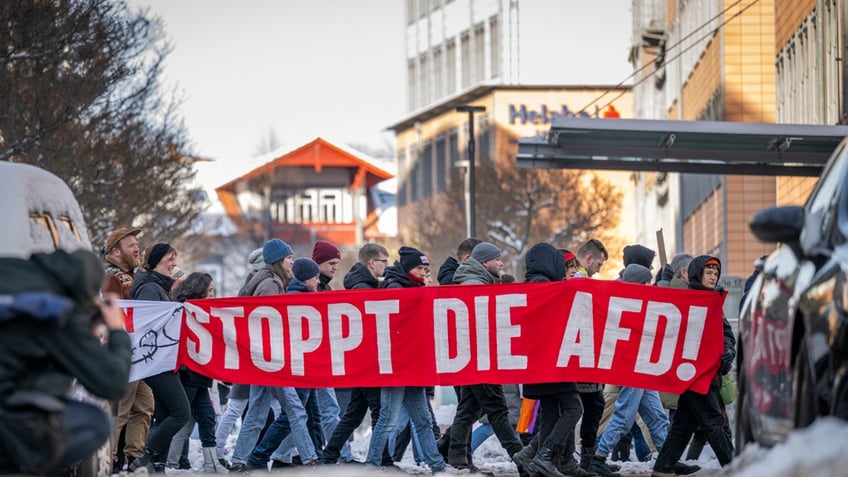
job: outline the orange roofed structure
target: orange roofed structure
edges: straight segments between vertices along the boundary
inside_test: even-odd
[[[270,161],[215,189],[226,213],[243,233],[259,236],[280,238],[291,244],[311,244],[318,240],[328,240],[340,246],[345,245],[357,246],[367,240],[372,240],[386,235],[377,228],[380,212],[394,205],[393,193],[382,193],[375,185],[394,177],[393,164],[376,160],[350,147],[332,143],[320,137],[287,152],[276,152],[269,155]]]

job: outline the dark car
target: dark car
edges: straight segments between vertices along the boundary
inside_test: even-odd
[[[766,260],[761,273],[746,296],[740,318],[737,361],[738,383],[736,442],[738,452],[750,441],[769,446],[784,440],[793,429],[806,426],[820,416],[833,415],[848,419],[848,336],[848,284],[848,156],[848,138],[838,147],[828,161],[814,190],[804,206],[788,206],[765,209],[754,216],[749,225],[753,234],[763,242],[779,242],[780,246]]]

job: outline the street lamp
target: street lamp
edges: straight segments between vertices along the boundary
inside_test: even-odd
[[[476,237],[476,230],[475,223],[476,219],[475,206],[475,145],[474,122],[474,113],[485,112],[485,107],[479,106],[464,105],[456,108],[456,112],[468,112],[468,132],[469,136],[467,150],[468,169],[465,180],[465,186],[466,224],[466,237]]]

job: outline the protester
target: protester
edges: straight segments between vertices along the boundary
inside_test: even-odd
[[[319,240],[314,245],[312,255],[312,259],[319,266],[320,272],[320,283],[318,287],[318,291],[328,291],[332,289],[329,284],[333,279],[341,262],[340,250],[333,244],[327,241]]]
[[[459,266],[467,260],[471,255],[473,248],[482,241],[475,238],[467,238],[458,244],[457,253],[457,258],[449,257],[446,260],[438,270],[437,278],[439,285],[448,285],[454,283],[454,275]]]
[[[671,425],[667,438],[659,452],[652,474],[657,477],[670,477],[676,475],[689,475],[676,473],[675,464],[680,458],[685,448],[697,427],[701,427],[720,464],[727,465],[732,459],[733,447],[729,438],[723,430],[723,420],[720,408],[720,376],[729,372],[735,358],[735,339],[728,321],[723,316],[724,340],[724,352],[721,356],[719,370],[714,377],[707,394],[700,394],[690,390],[685,391],[679,398],[677,410]],[[703,255],[693,258],[688,267],[689,289],[715,292],[721,272],[721,264],[717,258],[707,255]]]
[[[67,398],[74,379],[95,396],[115,401],[126,394],[131,358],[130,340],[124,329],[123,314],[116,303],[119,296],[108,291],[103,301],[97,296],[103,280],[103,270],[96,255],[86,251],[73,252],[58,251],[48,254],[35,253],[28,260],[0,256],[0,294],[5,298],[0,304],[0,474],[67,475],[71,466],[92,454],[108,440],[113,430],[109,416],[94,405]],[[36,296],[51,306],[25,311],[24,301]],[[108,330],[105,346],[92,330],[101,322]]]
[[[147,439],[154,408],[154,400],[152,389],[141,380],[130,382],[126,394],[118,403],[115,430],[113,436],[113,473],[117,473],[124,467],[124,462],[129,463],[142,453]],[[139,265],[140,248],[137,237],[142,231],[137,228],[119,227],[108,235],[104,245],[104,265],[106,277],[101,291],[115,293],[122,299],[130,299],[133,280],[136,269]],[[119,443],[122,432],[124,436],[124,445],[121,453]]]
[[[383,451],[388,441],[390,433],[397,423],[403,408],[407,411],[420,448],[422,458],[433,473],[444,471],[449,467],[437,450],[435,436],[433,432],[431,417],[424,388],[420,387],[382,387],[381,392],[381,408],[377,423],[374,427],[366,460],[368,466],[378,468],[382,465]],[[412,288],[424,286],[430,263],[425,254],[415,248],[403,246],[399,251],[400,260],[385,269],[385,278],[381,285],[382,288]]]
[[[150,431],[144,451],[129,464],[128,470],[133,471],[146,466],[151,472],[153,459],[166,452],[174,435],[187,423],[191,416],[190,404],[178,375],[171,371],[167,371],[143,379],[152,388],[156,405],[156,426]],[[131,290],[132,298],[136,300],[170,301],[170,291],[174,283],[172,273],[177,263],[177,252],[169,243],[156,243],[146,249],[142,263],[143,270],[137,272]]]

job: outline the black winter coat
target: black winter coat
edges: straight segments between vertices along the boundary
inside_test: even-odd
[[[380,288],[408,288],[424,286],[424,283],[413,281],[402,268],[399,262],[396,261],[393,265],[385,268],[383,281],[380,285]]]
[[[564,254],[551,245],[546,243],[539,243],[531,248],[525,257],[526,269],[525,282],[538,282],[561,281],[565,276]],[[578,392],[575,383],[569,382],[559,382],[555,383],[546,383],[526,384],[522,387],[524,397],[538,399],[544,396]]]
[[[49,254],[34,254],[27,260],[0,257],[0,295],[16,295],[27,292],[45,292],[72,299],[74,306],[65,316],[66,323],[46,322],[24,315],[0,323],[0,403],[16,390],[35,390],[58,397],[66,396],[74,377],[94,395],[110,400],[120,399],[127,390],[131,356],[130,338],[124,330],[118,330],[109,332],[108,343],[104,345],[92,332],[93,318],[99,311],[93,302],[102,282],[103,270],[99,259],[93,253],[81,251],[69,254],[62,250]]]
[[[367,267],[362,264],[357,262],[347,273],[344,277],[343,284],[345,289],[361,289],[378,288],[380,284],[379,280],[369,271]]]
[[[156,271],[138,271],[135,275],[130,292],[132,299],[137,300],[160,301],[172,301],[169,292],[174,282],[173,278],[167,277]]]
[[[447,259],[439,269],[437,276],[438,283],[441,285],[449,285],[454,284],[454,276],[456,271],[460,265],[456,259],[452,257],[448,257]]]

